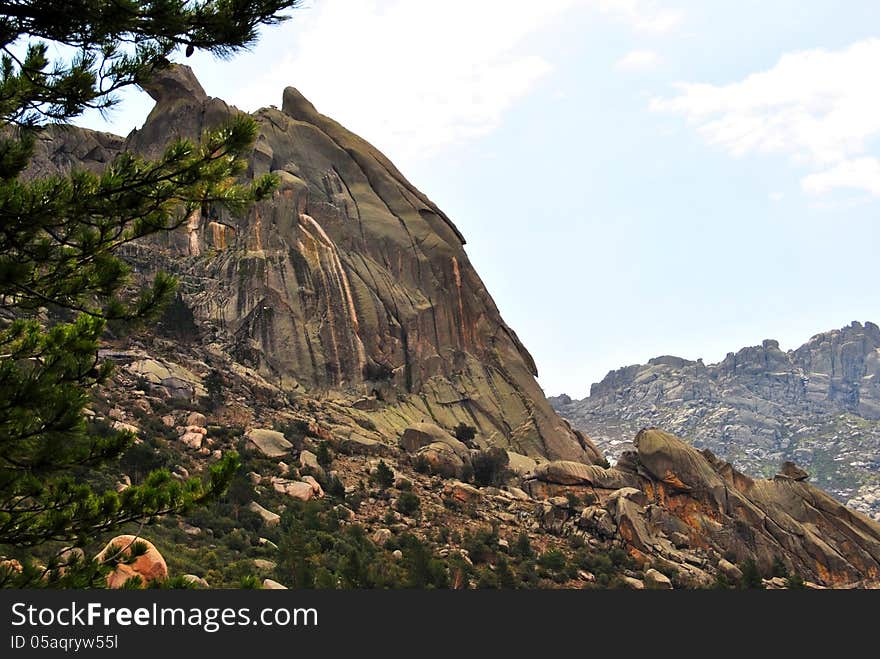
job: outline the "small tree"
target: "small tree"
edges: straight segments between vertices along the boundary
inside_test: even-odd
[[[763,589],[764,587],[762,580],[762,576],[754,559],[749,557],[739,566],[743,575],[741,579],[741,587],[745,589]]]
[[[476,454],[472,460],[473,476],[476,483],[482,486],[497,486],[503,483],[509,461],[509,457],[505,449],[498,447],[491,447]]]
[[[396,509],[403,515],[410,517],[414,515],[420,508],[420,500],[418,496],[412,492],[406,491],[401,493],[397,500]]]
[[[471,446],[476,435],[477,428],[461,422],[453,429],[454,436],[460,441],[470,446]]]
[[[382,489],[388,489],[393,485],[395,478],[393,470],[382,460],[379,461],[375,473],[370,475],[370,480]]]
[[[328,447],[328,443],[324,441],[318,445],[316,452],[316,457],[318,464],[326,470],[331,467],[333,458]]]

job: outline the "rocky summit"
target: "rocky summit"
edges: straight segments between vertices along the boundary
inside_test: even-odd
[[[531,356],[502,318],[463,249],[464,240],[452,221],[394,167],[377,149],[320,113],[294,88],[286,88],[281,109],[267,107],[254,114],[259,128],[248,177],[274,172],[282,182],[273,199],[257,205],[241,218],[213,208],[189,217],[184,231],[131,247],[125,255],[144,275],[160,268],[179,276],[183,285],[177,311],[192,318],[190,340],[208,343],[286,391],[335,390],[374,399],[388,426],[432,420],[451,427],[462,421],[479,429],[479,441],[507,446],[520,453],[578,460],[593,460],[599,456],[588,440],[572,431],[551,409],[535,381],[536,368]],[[172,138],[196,138],[239,111],[219,99],[208,97],[188,67],[173,66],[143,85],[156,102],[144,126],[124,139],[69,127],[57,129],[32,168],[38,174],[74,167],[99,168],[124,149],[155,157]]]
[[[179,480],[203,474],[226,451],[238,449],[243,466],[224,499],[184,516],[166,516],[143,528],[123,529],[149,538],[158,570],[139,573],[141,583],[176,576],[192,585],[287,587],[615,587],[661,589],[689,587],[871,587],[880,583],[880,525],[821,492],[794,463],[770,480],[752,479],[724,461],[658,429],[641,430],[611,468],[590,439],[556,414],[536,383],[534,361],[500,314],[464,251],[464,239],[451,220],[373,147],[315,109],[298,91],[287,88],[281,105],[253,113],[260,129],[246,176],[274,172],[281,183],[274,196],[241,215],[203,207],[178,231],[128,246],[124,255],[138,279],[163,269],[178,276],[181,291],[156,327],[131,337],[108,336],[100,357],[117,365],[111,380],[97,388],[87,411],[91,430],[130,429],[139,439],[101,478],[123,490],[160,467]],[[188,67],[172,66],[143,85],[157,103],[142,128],[123,138],[67,126],[48,129],[31,172],[43,175],[82,167],[99,170],[125,149],[152,156],[176,137],[193,138],[240,111],[206,94]],[[877,419],[879,409],[868,394],[877,365],[837,335],[815,340],[836,355],[828,362],[819,346],[808,362],[812,383],[785,374],[793,358],[771,344],[725,361],[731,373],[747,372],[764,384],[750,395],[795,396],[805,404]],[[686,413],[701,419],[701,399],[689,384],[663,396],[692,402]],[[708,367],[676,360],[653,367],[695,372]],[[609,393],[606,410],[627,410]],[[858,329],[876,337],[876,326]]]
[[[578,428],[590,433],[601,449],[614,457],[631,447],[631,440],[640,427],[659,426],[689,440],[695,447],[708,449],[754,476],[773,476],[786,460],[803,467],[811,481],[823,487],[847,505],[880,519],[880,330],[876,324],[855,322],[844,328],[818,334],[796,350],[783,351],[774,339],[728,354],[721,363],[711,364],[669,356],[653,358],[647,364],[628,366],[609,373],[600,383],[592,385],[589,397],[578,401],[564,395],[550,399],[555,408]]]

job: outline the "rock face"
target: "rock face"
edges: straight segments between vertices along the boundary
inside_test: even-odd
[[[603,381],[592,386],[590,397],[577,401],[565,396],[550,399],[555,408],[577,427],[589,433],[612,458],[631,447],[629,441],[641,427],[653,425],[664,428],[691,441],[696,448],[707,448],[755,476],[773,476],[784,461],[792,461],[815,482],[848,505],[880,519],[880,328],[872,323],[853,322],[850,326],[817,335],[798,349],[783,353],[776,341],[768,340],[761,345],[731,353],[717,365],[671,357],[651,359],[648,364],[629,366],[609,373]]]
[[[284,90],[282,109],[264,108],[253,115],[260,129],[247,177],[274,172],[281,184],[273,199],[254,206],[244,218],[211,207],[193,215],[179,232],[129,247],[126,256],[144,275],[160,268],[178,275],[183,283],[182,303],[202,337],[210,337],[238,362],[288,390],[349,390],[394,404],[397,412],[413,422],[430,421],[449,429],[462,422],[475,427],[484,444],[506,447],[526,455],[582,461],[601,458],[588,439],[577,434],[553,412],[535,380],[536,365],[513,331],[507,326],[464,251],[464,239],[447,215],[409,182],[379,150],[320,113],[292,86]],[[97,170],[123,147],[155,157],[173,137],[195,138],[239,111],[220,100],[208,97],[188,68],[174,65],[143,86],[157,102],[143,127],[122,140],[80,129],[59,130],[31,170],[39,174],[76,165]],[[164,374],[144,373],[160,381]]]
[[[601,537],[612,537],[625,544],[633,555],[647,563],[671,565],[680,577],[692,583],[711,583],[710,574],[718,572],[735,581],[740,570],[723,556],[735,556],[738,563],[753,558],[763,573],[769,571],[777,561],[811,581],[834,586],[875,582],[880,578],[880,524],[863,515],[848,509],[805,481],[783,476],[767,480],[752,480],[707,451],[701,452],[672,435],[656,429],[640,430],[633,443],[634,449],[612,469],[580,465],[581,470],[568,470],[549,462],[546,469],[537,468],[533,482],[559,486],[563,480],[569,494],[589,493],[596,502],[570,523]],[[647,570],[645,586],[665,589],[673,585],[660,572]],[[566,519],[555,514],[547,529],[558,534],[566,533]],[[544,507],[559,508],[554,497]],[[617,488],[618,481],[631,484]]]

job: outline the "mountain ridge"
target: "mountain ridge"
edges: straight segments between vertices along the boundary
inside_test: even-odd
[[[139,437],[128,453],[98,476],[122,489],[143,479],[149,465],[166,467],[175,479],[201,475],[227,451],[238,450],[244,466],[223,499],[185,516],[167,516],[145,530],[173,569],[213,585],[235,585],[243,577],[267,577],[266,583],[302,587],[303,569],[326,587],[391,587],[406,582],[458,588],[504,585],[656,588],[744,586],[749,570],[769,587],[874,587],[880,585],[880,525],[832,500],[791,465],[770,479],[752,479],[709,451],[698,451],[662,429],[639,429],[631,446],[611,468],[589,438],[555,413],[535,381],[535,363],[501,315],[464,251],[461,234],[449,219],[372,146],[315,110],[294,88],[286,89],[281,108],[263,108],[252,115],[259,128],[245,179],[274,171],[281,183],[272,197],[239,216],[209,206],[192,213],[180,230],[128,245],[122,254],[140,284],[161,268],[179,277],[180,292],[156,327],[131,337],[108,336],[100,357],[117,365],[110,380],[96,389],[87,413],[93,433],[124,427]],[[174,137],[197,139],[203,130],[240,111],[206,94],[189,68],[173,66],[145,85],[157,103],[143,127],[125,137],[52,126],[39,145],[32,176],[83,167],[99,170],[125,149],[151,157]]]
[[[880,512],[880,501],[875,499],[880,468],[880,329],[875,323],[855,321],[840,329],[818,333],[799,347],[783,352],[776,341],[768,338],[759,345],[744,347],[714,364],[665,355],[609,372],[603,380],[592,385],[590,396],[579,401],[564,395],[549,399],[556,409],[581,430],[592,433],[598,445],[615,456],[625,447],[633,433],[641,427],[656,424],[690,440],[697,448],[708,448],[753,475],[772,475],[783,461],[792,460],[813,472],[813,477],[841,500],[875,516]]]

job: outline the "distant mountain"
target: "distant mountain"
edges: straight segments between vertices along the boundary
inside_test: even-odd
[[[855,322],[841,329],[817,334],[801,347],[784,353],[774,339],[728,354],[722,362],[709,365],[672,356],[657,357],[642,365],[632,365],[611,372],[599,383],[592,385],[589,397],[576,401],[565,395],[551,398],[551,404],[577,428],[586,432],[613,459],[630,446],[630,440],[641,427],[656,426],[685,438],[698,448],[707,448],[751,475],[768,476],[777,472],[782,461],[792,460],[808,471],[813,481],[850,506],[880,520],[880,329],[876,324]]]

